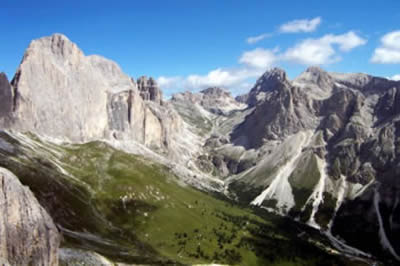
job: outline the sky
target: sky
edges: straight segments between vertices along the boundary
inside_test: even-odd
[[[0,37],[0,71],[4,71],[11,80],[31,40],[57,33],[64,34],[81,48],[86,55],[98,54],[117,62],[125,73],[136,78],[143,75],[155,77],[166,95],[185,90],[197,91],[210,86],[227,87],[235,96],[249,91],[259,76],[272,67],[282,67],[292,80],[309,66],[317,65],[328,71],[341,72],[360,72],[400,80],[400,0],[382,0],[288,1],[192,0],[128,1],[79,0],[60,1],[2,0],[0,6],[0,23],[2,27]]]

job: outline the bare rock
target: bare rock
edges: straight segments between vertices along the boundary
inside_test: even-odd
[[[12,89],[5,74],[6,73],[0,73],[0,117],[7,115],[11,112],[12,108]]]
[[[80,49],[66,37],[60,34],[56,34],[51,36],[32,41],[27,50],[12,82],[16,95],[14,115],[15,121],[13,128],[22,131],[31,131],[43,135],[55,137],[62,137],[75,141],[83,141],[96,138],[101,138],[107,126],[107,91],[112,90],[111,82],[107,82],[104,73],[112,74],[118,72],[115,65],[108,64],[98,57],[92,58],[86,57]]]
[[[151,77],[148,80],[146,76],[141,76],[137,81],[137,85],[140,92],[140,94],[143,99],[143,100],[157,102],[155,103],[161,104],[162,102],[163,97],[162,92],[155,80]]]
[[[0,128],[7,125],[9,122],[12,110],[13,104],[13,95],[12,88],[8,80],[6,75],[4,73],[0,73]]]
[[[7,261],[12,265],[58,265],[58,249],[60,241],[60,237],[58,231],[51,218],[38,202],[31,191],[26,187],[22,186],[17,177],[9,171],[0,167],[0,209],[1,213],[0,220],[0,258]]]
[[[201,91],[197,93],[193,93],[188,91],[183,93],[178,93],[173,95],[171,100],[174,104],[178,103],[192,106],[193,104],[200,106],[207,111],[217,115],[227,115],[232,111],[245,109],[248,106],[244,103],[238,102],[230,93],[230,92],[225,89],[217,87],[211,87]]]
[[[0,99],[1,105],[0,118],[5,119],[4,113],[10,113],[11,123],[1,123],[4,127],[23,132],[29,131],[41,135],[64,139],[74,142],[82,142],[106,138],[119,140],[136,141],[158,149],[169,150],[177,145],[167,145],[172,142],[181,131],[179,127],[169,131],[171,120],[173,125],[180,125],[180,117],[173,112],[169,106],[162,106],[162,93],[154,79],[143,77],[136,83],[134,79],[123,73],[119,66],[114,62],[97,55],[86,56],[78,47],[65,36],[60,34],[53,35],[32,41],[25,53],[24,57],[10,86],[3,74],[0,78]],[[162,109],[159,113],[165,113],[162,117],[155,113],[155,109]],[[157,108],[150,107],[151,103],[156,103]]]

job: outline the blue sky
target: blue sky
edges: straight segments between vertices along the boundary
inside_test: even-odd
[[[244,1],[212,0],[116,1],[81,1],[13,1],[3,0],[0,9],[0,23],[2,30],[0,37],[0,71],[4,71],[11,79],[30,40],[58,32],[64,34],[81,48],[85,54],[100,54],[117,62],[126,73],[134,77],[145,75],[157,78],[167,95],[184,89],[195,90],[214,85],[227,87],[236,94],[248,91],[258,76],[271,67],[278,66],[286,70],[290,78],[294,78],[309,65],[320,65],[328,71],[347,72],[363,72],[379,76],[390,77],[400,74],[400,0],[362,1],[358,0],[314,1]]]

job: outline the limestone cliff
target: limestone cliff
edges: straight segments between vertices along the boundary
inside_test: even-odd
[[[176,139],[182,129],[180,118],[168,105],[162,105],[162,94],[154,79],[140,78],[137,85],[134,80],[124,73],[116,63],[97,55],[85,56],[79,47],[62,34],[55,34],[31,42],[13,79],[10,87],[5,76],[0,75],[0,98],[1,104],[0,117],[11,117],[11,123],[1,122],[3,127],[23,132],[28,131],[36,133],[40,135],[63,139],[74,142],[81,142],[100,139],[114,139],[128,141],[135,141],[160,150],[170,153],[169,147],[175,147],[171,144]],[[156,104],[156,108],[147,99]],[[155,109],[162,109],[159,113]]]
[[[161,89],[158,86],[155,80],[151,77],[148,80],[146,76],[141,76],[137,81],[137,85],[140,92],[140,94],[143,99],[143,100],[157,102],[155,103],[162,104],[163,97]]]

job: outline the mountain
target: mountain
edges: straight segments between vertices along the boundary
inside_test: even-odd
[[[10,128],[21,131],[28,131],[55,138],[62,138],[69,141],[78,142],[100,139],[123,139],[134,140],[149,146],[170,151],[169,146],[175,146],[176,136],[181,133],[181,121],[174,111],[166,106],[160,106],[161,97],[160,92],[153,79],[140,78],[136,84],[135,80],[123,73],[116,63],[97,55],[85,56],[81,50],[65,36],[59,33],[49,37],[45,37],[31,42],[11,83],[13,89],[10,93],[10,86],[2,90],[1,100],[5,105],[4,109],[12,119]]]
[[[179,92],[166,101],[154,78],[144,76],[135,79],[125,74],[116,63],[97,55],[86,55],[64,35],[54,34],[31,42],[13,79],[9,82],[4,73],[0,75],[0,166],[10,171],[32,190],[38,201],[49,214],[63,237],[59,254],[62,265],[127,263],[168,264],[219,263],[251,265],[280,265],[286,263],[306,265],[330,264],[347,265],[382,262],[392,264],[399,260],[400,244],[397,240],[400,233],[399,185],[400,163],[400,82],[362,74],[329,73],[318,67],[311,67],[291,81],[283,69],[276,68],[269,70],[259,78],[249,93],[234,98],[226,89],[213,87],[197,92]]]
[[[247,103],[255,109],[231,133],[232,142],[248,149],[255,149],[259,151],[255,165],[231,178],[229,186],[239,198],[248,202],[292,217],[331,234],[340,235],[348,244],[358,247],[368,252],[374,253],[381,243],[385,252],[396,258],[400,248],[396,237],[399,233],[399,215],[398,202],[400,159],[399,154],[400,83],[382,78],[361,74],[347,74],[329,73],[317,67],[312,67],[290,82],[282,70],[273,69],[262,76],[250,92]],[[349,227],[349,223],[361,226]]]
[[[240,96],[236,101],[247,104],[247,108],[231,110],[230,114],[213,116],[206,112],[194,112],[192,104],[185,105],[193,116],[208,119],[208,134],[204,142],[204,154],[197,159],[203,170],[224,179],[225,194],[239,202],[257,206],[287,216],[316,228],[330,236],[334,235],[368,253],[399,258],[400,247],[396,237],[399,233],[399,211],[398,207],[399,189],[398,177],[400,169],[399,158],[400,82],[362,74],[329,73],[318,67],[311,67],[293,80],[289,80],[282,69],[274,68],[262,75],[247,95]],[[172,97],[172,103],[180,102],[180,110],[184,101]],[[349,228],[348,223],[362,225]],[[195,126],[200,127],[201,123],[197,122]]]
[[[9,85],[4,73],[0,78],[1,86],[0,96],[1,110],[0,126],[5,129],[10,129],[21,132],[31,132],[55,140],[79,143],[95,140],[106,140],[123,149],[150,156],[154,160],[167,164],[174,164],[176,171],[186,178],[195,174],[179,165],[189,165],[191,159],[199,148],[198,137],[189,131],[176,111],[166,102],[162,102],[162,93],[153,78],[140,77],[137,81],[124,73],[116,63],[97,55],[85,56],[79,47],[62,34],[55,34],[31,42],[13,79]],[[198,186],[209,186],[207,181],[188,180],[199,183]],[[202,173],[198,173],[199,178],[207,179]]]

